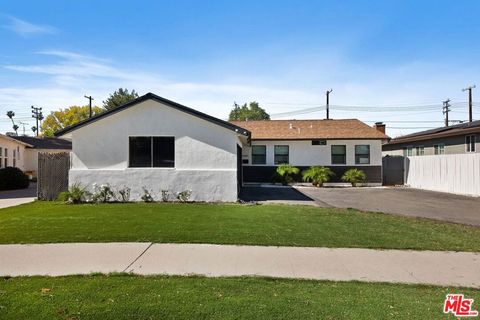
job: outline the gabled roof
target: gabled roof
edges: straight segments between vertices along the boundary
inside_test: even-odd
[[[142,102],[149,100],[153,100],[175,109],[197,117],[245,136],[250,137],[250,132],[229,122],[219,119],[201,112],[156,95],[152,93],[148,93],[130,102],[113,109],[104,112],[96,115],[88,119],[79,122],[71,126],[56,132],[54,136],[61,136],[101,119],[134,106]]]
[[[38,149],[64,149],[68,150],[72,149],[72,145],[71,141],[66,140],[57,138],[49,137],[43,137],[43,138],[27,136],[15,136],[14,139],[25,143],[29,144],[31,148]]]
[[[340,119],[336,120],[273,120],[251,121],[232,121],[231,123],[251,131],[252,135],[252,140],[291,140],[314,139],[388,139],[388,136],[374,128],[356,119]]]
[[[6,135],[0,134],[0,138],[2,138],[6,140],[18,143],[24,145],[28,147],[32,147],[33,146],[29,144],[16,139],[17,138],[16,136],[14,137]]]
[[[469,134],[474,133],[480,133],[480,120],[468,122],[446,127],[441,127],[398,137],[391,140],[388,144],[397,144],[401,143],[419,141],[437,138],[449,137],[453,136]]]

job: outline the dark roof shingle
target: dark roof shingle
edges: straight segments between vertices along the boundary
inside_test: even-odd
[[[66,140],[57,138],[49,137],[45,137],[39,138],[41,137],[21,136],[12,136],[11,138],[15,139],[22,142],[32,145],[34,149],[62,149],[71,150],[72,146],[71,141]]]
[[[418,132],[394,138],[395,139],[390,140],[389,144],[396,144],[405,142],[409,142],[425,140],[436,138],[448,137],[453,136],[480,132],[480,120],[468,122],[450,126],[446,127],[441,127],[433,129]]]

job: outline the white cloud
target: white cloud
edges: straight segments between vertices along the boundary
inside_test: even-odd
[[[17,73],[36,74],[43,79],[34,85],[24,86],[14,86],[0,83],[0,101],[19,112],[29,112],[29,105],[43,106],[45,112],[75,104],[86,104],[83,94],[92,95],[99,106],[111,92],[121,87],[135,89],[141,94],[152,92],[220,118],[226,118],[234,101],[241,103],[256,100],[272,114],[323,105],[325,101],[325,90],[333,87],[334,91],[331,97],[331,105],[362,105],[379,106],[390,104],[401,105],[435,103],[439,103],[446,98],[458,101],[466,99],[460,89],[465,83],[474,82],[475,78],[466,78],[465,69],[452,66],[448,68],[431,63],[415,62],[389,67],[371,66],[367,67],[348,62],[340,57],[332,61],[316,57],[312,59],[297,59],[294,67],[286,61],[283,65],[277,66],[275,75],[246,76],[237,70],[234,73],[228,65],[210,66],[218,69],[217,75],[238,74],[234,79],[226,75],[222,81],[196,80],[175,81],[165,75],[155,72],[155,67],[148,70],[129,69],[124,67],[117,67],[113,61],[75,52],[52,50],[37,53],[59,58],[53,63],[30,65],[7,65],[2,67]],[[332,107],[331,116],[338,118],[359,118],[366,121],[387,121],[387,126],[408,126],[412,124],[388,124],[393,120],[433,120],[441,122],[442,118],[441,109],[427,112],[386,113],[336,110]],[[298,115],[294,118],[324,118],[324,111],[310,114]],[[402,134],[419,130],[397,129],[387,129],[389,134],[394,135]],[[463,108],[457,108],[458,112],[455,116],[464,118]],[[0,121],[0,131],[8,130]],[[0,117],[6,112],[0,104]],[[426,123],[417,126],[431,126],[436,124]]]
[[[57,28],[47,25],[39,25],[28,22],[12,16],[7,16],[8,22],[4,27],[22,36],[26,37],[31,35],[42,34],[53,34],[58,32]]]

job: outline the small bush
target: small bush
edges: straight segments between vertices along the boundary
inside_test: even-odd
[[[85,187],[83,187],[78,183],[74,183],[69,189],[68,191],[63,192],[59,194],[58,199],[67,203],[74,204],[78,204],[86,201],[87,197],[89,194],[85,189]]]
[[[283,185],[287,185],[292,182],[294,181],[293,176],[299,173],[300,171],[299,169],[289,164],[282,164],[277,167],[276,172],[278,177],[280,181]]]
[[[143,201],[149,203],[154,201],[153,197],[148,189],[145,188],[147,187],[143,187],[143,191],[144,193],[141,198]]]
[[[361,183],[366,181],[367,177],[365,173],[361,170],[357,169],[348,169],[341,178],[342,181],[346,182],[350,182],[353,186],[357,186],[358,183]]]
[[[161,194],[162,202],[168,202],[169,200],[170,193],[169,195],[169,190],[161,190]]]
[[[21,189],[28,188],[29,182],[28,176],[24,174],[21,170],[15,167],[8,167],[0,169],[0,190],[6,190]]]
[[[179,200],[181,202],[188,202],[192,192],[191,190],[185,190],[183,191],[178,193],[177,196],[177,200]]]
[[[115,195],[112,189],[109,184],[102,185],[98,188],[95,183],[94,186],[94,193],[92,194],[92,198],[93,202],[101,203],[105,203],[110,201],[111,199],[115,197]]]
[[[64,191],[64,192],[59,193],[59,196],[58,194],[57,200],[62,202],[66,202],[68,201],[69,193],[68,191]]]
[[[122,202],[129,202],[130,200],[130,195],[131,189],[128,187],[124,186],[124,188],[118,190],[119,197]]]
[[[333,171],[329,168],[321,166],[313,166],[308,169],[304,171],[303,170],[302,176],[304,177],[302,177],[305,182],[312,182],[313,186],[319,187],[323,185],[323,183],[330,181],[330,178],[335,175]]]

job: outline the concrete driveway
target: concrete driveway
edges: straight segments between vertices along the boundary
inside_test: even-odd
[[[300,191],[288,186],[273,186],[266,185],[264,186],[247,186],[243,188],[240,195],[240,199],[244,201],[253,201],[261,203],[271,203],[290,204],[311,205],[315,206],[317,205],[316,201]]]
[[[325,188],[303,187],[296,187],[294,188],[316,201],[319,206],[326,206],[344,208],[353,208],[365,211],[381,212],[416,217],[428,218],[457,223],[480,226],[480,198],[475,198],[456,195],[402,187],[354,188]]]
[[[36,183],[31,183],[29,187],[25,189],[13,190],[4,191],[0,191],[0,209],[3,208],[14,206],[26,203],[33,202],[36,198],[37,189],[36,187]]]

